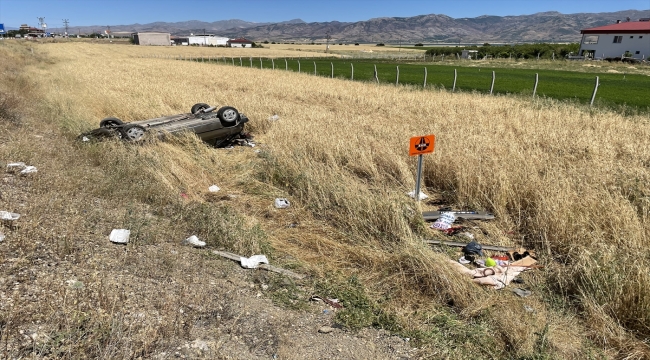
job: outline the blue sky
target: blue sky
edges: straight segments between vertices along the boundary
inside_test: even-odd
[[[375,17],[410,16],[426,14],[444,14],[455,18],[470,17],[485,15],[520,15],[546,11],[558,11],[562,13],[593,12],[609,12],[632,9],[643,10],[650,10],[650,0],[440,0],[327,0],[323,1],[301,0],[121,0],[0,0],[0,23],[4,23],[6,27],[17,27],[24,22],[35,27],[38,22],[37,17],[44,17],[49,29],[63,26],[63,19],[69,19],[71,26],[143,24],[158,21],[174,22],[192,20],[211,21],[237,19],[256,22],[276,22],[300,18],[307,22],[342,21],[347,22],[365,20]]]

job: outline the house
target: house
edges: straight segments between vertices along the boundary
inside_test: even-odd
[[[171,46],[170,33],[148,32],[133,33],[134,44],[138,45],[159,46]]]
[[[582,38],[580,49],[578,54],[584,58],[599,59],[608,59],[628,57],[632,57],[640,60],[645,59],[650,55],[650,18],[645,18],[638,21],[630,21],[624,22],[618,21],[614,24],[581,30]]]
[[[462,50],[461,57],[463,59],[477,59],[478,55],[478,51],[476,50]]]
[[[253,47],[253,42],[244,38],[240,38],[236,39],[232,39],[228,40],[227,45],[229,47],[242,47],[240,48],[249,47],[247,48]]]

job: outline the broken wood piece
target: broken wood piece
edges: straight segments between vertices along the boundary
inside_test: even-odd
[[[259,264],[258,268],[282,274],[283,275],[297,279],[301,279],[305,278],[305,275],[295,273],[289,270],[284,269],[280,268],[267,264]],[[231,253],[227,252],[214,250],[213,253],[222,257],[230,259],[237,262],[240,262],[241,256]]]
[[[453,213],[455,217],[468,220],[490,220],[495,218],[494,214],[484,211],[429,211],[421,213],[425,221],[432,221],[436,220],[440,217],[442,213],[447,212]]]
[[[467,243],[447,241],[433,240],[424,240],[426,244],[435,245],[443,245],[455,247],[466,247]],[[512,247],[506,247],[486,245],[481,244],[482,249],[485,250],[507,252],[513,249]]]

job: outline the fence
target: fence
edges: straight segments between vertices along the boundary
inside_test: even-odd
[[[354,58],[290,57],[284,58],[204,56],[166,56],[156,55],[147,57],[191,61],[253,68],[259,66],[259,69],[281,70],[302,72],[322,76],[360,81],[370,81],[378,83],[391,83],[395,85],[410,85],[425,88],[429,87],[450,88],[453,93],[459,90],[479,91],[493,95],[501,93],[527,93],[534,98],[538,96],[538,88],[540,84],[540,73],[530,74],[528,79],[520,77],[517,81],[519,85],[513,87],[512,74],[507,74],[515,70],[503,69],[501,73],[496,70],[480,72],[467,76],[469,71],[477,68],[460,68],[464,73],[460,75],[458,69],[448,70],[442,68],[446,67],[435,65],[437,71],[433,72],[428,67],[411,63],[398,65],[381,62],[373,63],[373,59],[365,58],[358,59],[353,62]],[[600,84],[599,77],[596,77],[596,82],[589,94],[583,94],[585,89],[581,89],[581,95],[555,96],[546,93],[545,96],[559,98],[576,98],[593,106]],[[410,56],[411,60],[421,60],[425,57],[416,57]],[[406,61],[409,57],[404,55],[401,59]],[[383,60],[392,60],[387,55]],[[440,57],[440,62],[444,61],[444,57]],[[541,82],[544,87],[544,77]]]

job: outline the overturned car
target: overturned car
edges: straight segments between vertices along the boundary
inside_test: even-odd
[[[189,113],[168,116],[157,118],[126,123],[115,117],[106,118],[100,121],[99,128],[91,131],[83,136],[100,137],[117,137],[127,141],[139,141],[150,135],[162,137],[166,134],[175,134],[189,131],[194,133],[205,142],[216,147],[225,147],[237,142],[246,142],[251,138],[244,130],[244,124],[250,120],[244,114],[240,113],[233,107],[227,106],[219,108],[203,103],[198,103],[191,107]]]

